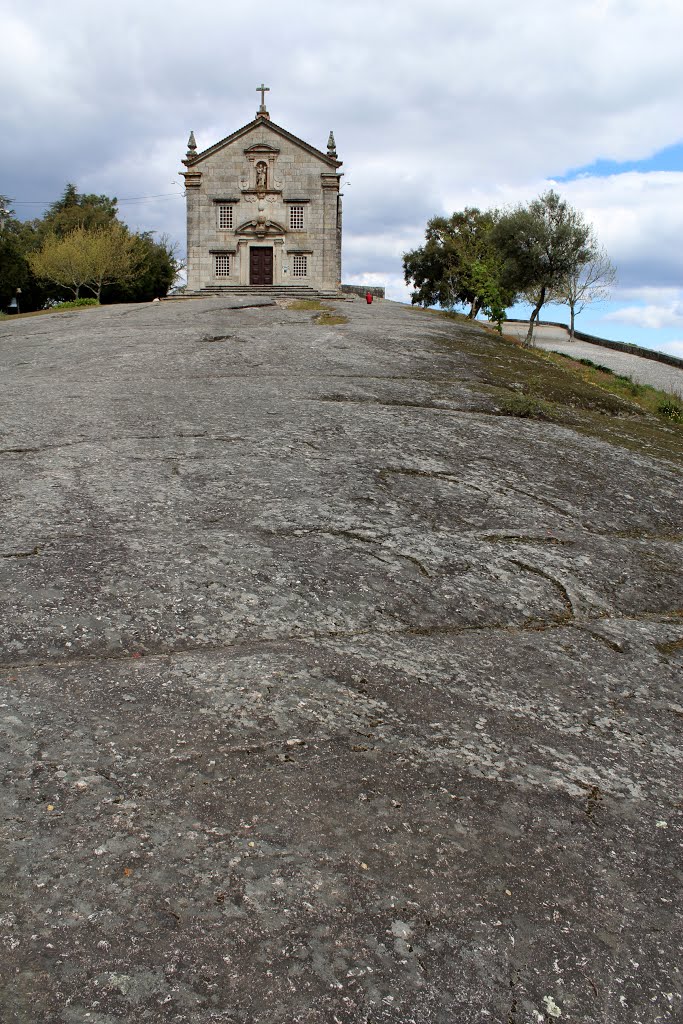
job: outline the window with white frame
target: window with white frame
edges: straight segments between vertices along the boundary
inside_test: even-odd
[[[291,205],[289,208],[289,228],[296,230],[304,230],[304,205]]]
[[[293,255],[293,277],[303,277],[307,276],[307,255]]]
[[[218,204],[218,229],[233,229],[233,206],[230,204]]]
[[[216,277],[228,277],[230,274],[230,254],[215,254],[215,271]]]

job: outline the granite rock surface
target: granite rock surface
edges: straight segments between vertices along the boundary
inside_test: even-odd
[[[271,306],[240,309],[209,299],[81,311],[0,323],[3,400],[0,412],[0,1018],[4,1024],[529,1024],[556,1020],[601,1024],[674,1022],[683,1019],[683,770],[683,474],[679,463],[564,424],[504,416],[487,366],[505,363],[505,344],[479,330],[392,303],[340,303],[348,324],[321,326],[314,312]]]

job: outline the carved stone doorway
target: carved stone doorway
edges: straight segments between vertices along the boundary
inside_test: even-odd
[[[250,254],[250,285],[256,286],[273,284],[273,251],[272,247],[253,247],[249,250]]]

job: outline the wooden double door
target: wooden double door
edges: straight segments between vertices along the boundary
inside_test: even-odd
[[[250,257],[250,274],[249,283],[252,285],[273,285],[273,251],[272,247],[265,247],[253,247],[249,249]]]

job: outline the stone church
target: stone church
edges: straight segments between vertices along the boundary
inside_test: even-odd
[[[287,287],[306,286],[322,292],[340,291],[342,219],[339,167],[332,131],[324,153],[272,122],[263,100],[268,87],[260,86],[261,102],[253,121],[199,153],[193,132],[189,139],[184,173],[187,201],[187,288],[188,292],[271,286]]]

